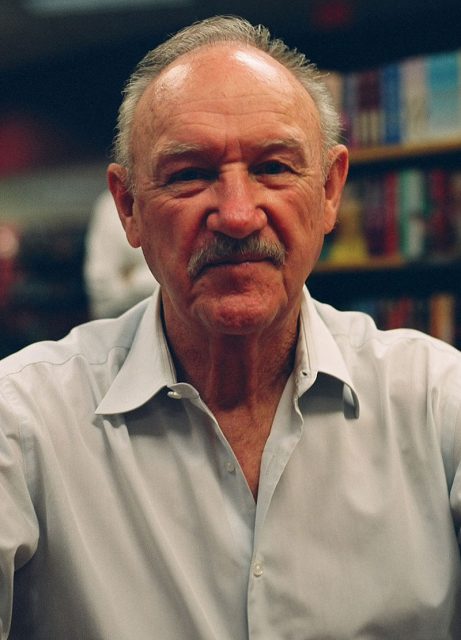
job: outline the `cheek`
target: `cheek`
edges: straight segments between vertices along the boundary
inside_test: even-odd
[[[150,267],[161,282],[171,278],[182,279],[187,276],[187,266],[190,256],[197,241],[199,229],[193,216],[188,215],[183,207],[166,206],[159,202],[151,200],[143,212],[141,234],[143,252]]]
[[[286,242],[288,250],[302,246],[308,246],[323,236],[324,223],[323,220],[323,189],[318,189],[314,190],[303,185],[287,196],[273,209],[279,212],[277,219],[277,225],[283,240]]]
[[[314,189],[306,187],[298,190],[287,203],[286,214],[282,216],[281,221],[280,233],[288,251],[289,260],[293,268],[292,271],[298,275],[295,277],[305,281],[319,258],[323,244],[323,239],[325,234],[324,223],[324,193],[321,187]]]

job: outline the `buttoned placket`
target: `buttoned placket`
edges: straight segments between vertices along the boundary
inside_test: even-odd
[[[197,390],[189,384],[179,383],[169,386],[168,396],[175,400],[187,400],[202,412],[211,426],[215,439],[215,452],[218,460],[219,472],[219,478],[223,499],[223,504],[239,556],[238,561],[241,566],[249,567],[252,559],[254,529],[256,513],[256,505],[238,461],[233,451],[219,426],[215,417],[201,398]]]
[[[176,400],[188,400],[205,414],[212,423],[216,439],[225,510],[234,535],[236,546],[240,551],[242,561],[247,567],[248,582],[247,603],[248,635],[250,640],[263,640],[259,633],[257,623],[260,598],[264,596],[264,584],[266,563],[271,561],[260,553],[258,542],[264,534],[264,525],[267,513],[270,508],[275,490],[287,464],[302,435],[303,420],[297,404],[297,393],[303,392],[314,382],[315,376],[311,376],[311,372],[304,369],[291,377],[284,391],[278,407],[270,437],[267,442],[262,461],[259,491],[256,504],[239,464],[231,448],[213,415],[194,388],[185,384],[170,385],[169,397]]]
[[[301,370],[298,374],[294,374],[290,377],[280,400],[274,420],[271,432],[264,451],[261,467],[260,481],[256,514],[253,554],[249,576],[247,603],[248,629],[248,636],[250,640],[265,640],[265,631],[261,629],[258,619],[259,604],[264,595],[265,570],[270,561],[270,557],[264,557],[260,549],[260,541],[266,536],[265,523],[267,515],[273,504],[274,494],[278,483],[302,435],[303,425],[303,419],[297,404],[298,393],[306,391],[315,379],[308,370]],[[281,541],[273,540],[272,544],[276,545]]]

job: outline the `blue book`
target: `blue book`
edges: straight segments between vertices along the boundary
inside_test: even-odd
[[[401,81],[400,64],[396,62],[388,64],[381,68],[381,92],[383,108],[383,125],[382,138],[384,144],[397,144],[401,142],[401,108],[402,110],[400,85]]]
[[[428,124],[428,135],[432,138],[441,138],[461,131],[461,71],[459,65],[459,56],[458,51],[432,54],[426,57],[427,78]]]

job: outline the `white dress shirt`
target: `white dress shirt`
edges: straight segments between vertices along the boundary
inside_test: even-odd
[[[116,320],[98,320],[76,328],[63,341],[38,343],[0,362],[0,637],[28,640],[454,640],[461,638],[460,559],[456,533],[461,521],[461,354],[451,347],[411,330],[379,332],[368,315],[340,312],[311,300],[305,291],[295,367],[282,396],[263,455],[258,500],[254,500],[237,461],[215,419],[193,387],[177,380],[161,324],[159,291]]]
[[[97,198],[88,227],[85,246],[84,277],[92,318],[114,317],[120,314],[151,294],[157,282],[147,266],[142,250],[130,246],[119,218],[115,204],[110,191],[105,191]]]

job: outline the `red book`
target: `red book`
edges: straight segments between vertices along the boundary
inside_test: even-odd
[[[358,101],[359,141],[361,146],[374,146],[379,145],[382,141],[382,128],[381,124],[382,114],[380,72],[376,69],[364,71],[359,73],[358,89]]]
[[[449,213],[449,190],[448,173],[443,169],[435,169],[428,170],[426,179],[427,183],[428,208],[427,219],[427,252],[431,255],[444,255],[453,249],[455,241]]]
[[[386,255],[386,223],[385,204],[384,189],[385,191],[384,179],[380,176],[371,176],[363,182],[363,227],[370,256],[381,256]]]
[[[398,210],[399,194],[398,176],[394,170],[385,175],[384,182],[384,200],[385,204],[384,209],[384,255],[391,257],[399,254]]]

